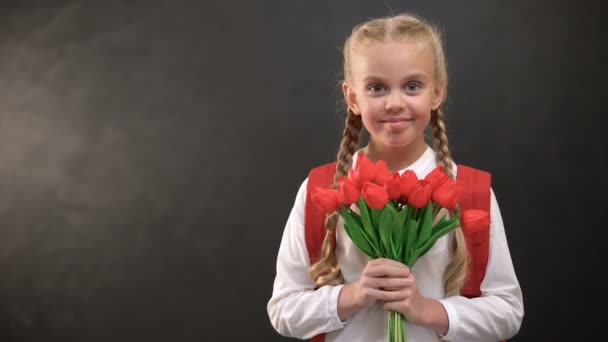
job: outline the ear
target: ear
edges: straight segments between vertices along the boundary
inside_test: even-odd
[[[348,106],[356,115],[360,115],[360,110],[359,106],[357,102],[356,93],[355,93],[353,88],[345,81],[342,85],[343,94]]]
[[[444,100],[445,92],[445,84],[446,83],[442,82],[436,86],[435,87],[433,92],[432,107],[433,110],[437,110],[443,101]]]

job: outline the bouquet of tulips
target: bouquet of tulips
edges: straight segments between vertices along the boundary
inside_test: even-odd
[[[386,162],[382,160],[374,163],[360,152],[355,169],[350,170],[348,177],[343,176],[339,178],[337,189],[331,189],[316,187],[311,198],[320,210],[328,213],[338,210],[343,218],[345,230],[356,246],[365,254],[372,258],[386,258],[398,261],[410,267],[433,246],[436,241],[451,230],[459,226],[460,213],[457,212],[450,216],[442,208],[453,211],[458,202],[460,186],[455,180],[449,178],[441,166],[436,168],[421,180],[412,170],[407,170],[400,175],[397,171],[389,172]],[[406,341],[406,318],[399,312],[389,312],[388,326],[389,342],[399,342]]]

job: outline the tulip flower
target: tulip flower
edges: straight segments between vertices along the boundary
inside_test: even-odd
[[[468,209],[461,212],[461,218],[463,225],[463,229],[472,232],[476,232],[488,227],[491,222],[489,212],[484,210],[472,209]]]
[[[454,209],[458,201],[460,188],[458,183],[451,179],[447,179],[444,183],[435,190],[432,195],[432,200],[437,203],[437,204],[450,210]]]
[[[348,171],[348,177],[352,182],[352,184],[356,186],[359,191],[360,191],[362,187],[362,183],[359,182],[356,177],[354,168]]]
[[[338,181],[338,185],[339,201],[346,206],[349,206],[359,201],[361,193],[358,187],[354,182],[354,181],[344,176],[341,176]]]
[[[315,187],[315,190],[313,194],[311,194],[311,199],[318,208],[324,213],[329,213],[334,211],[338,209],[341,205],[338,191],[335,189],[328,189],[319,187]]]
[[[398,172],[394,171],[395,172],[391,173],[386,182],[384,186],[385,189],[389,197],[389,200],[393,200],[391,201],[398,200],[401,196],[401,192],[400,188],[401,182],[401,178]]]
[[[381,209],[389,202],[389,197],[384,187],[378,185],[371,182],[366,182],[363,186],[362,190],[362,194],[365,200],[370,207],[374,209]]]
[[[420,209],[426,207],[431,199],[433,191],[431,184],[427,181],[423,179],[424,180],[418,180],[418,182],[414,185],[408,198],[408,203],[413,207]]]
[[[386,182],[390,175],[390,172],[387,165],[386,161],[382,160],[379,160],[375,165],[375,173],[374,177],[375,183],[381,186],[384,186]]]
[[[375,177],[375,166],[373,162],[367,158],[365,154],[359,152],[356,165],[352,174],[353,178],[357,183],[362,184],[366,182],[372,182]]]
[[[448,175],[445,172],[443,166],[438,166],[430,172],[424,179],[430,184],[433,190],[433,191],[443,184],[447,179],[449,179]]]
[[[403,198],[408,198],[410,194],[412,189],[416,184],[418,182],[418,178],[416,174],[411,170],[406,170],[401,176],[400,190],[402,199]]]

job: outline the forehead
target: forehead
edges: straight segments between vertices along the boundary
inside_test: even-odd
[[[355,46],[351,51],[351,70],[354,81],[369,77],[396,78],[406,77],[411,74],[420,74],[432,78],[434,70],[434,55],[431,46],[427,42],[419,41],[400,42],[376,43]]]

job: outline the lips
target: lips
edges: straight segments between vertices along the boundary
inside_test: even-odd
[[[406,118],[402,117],[396,117],[394,118],[390,118],[382,120],[380,122],[384,127],[390,131],[400,131],[412,125],[413,119]]]
[[[381,120],[382,123],[393,123],[404,122],[413,120],[414,119],[406,118],[388,118],[390,119]]]

